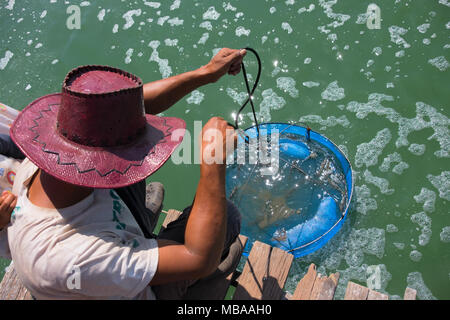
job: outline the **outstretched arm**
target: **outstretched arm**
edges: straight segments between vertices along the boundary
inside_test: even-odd
[[[195,70],[171,77],[148,83],[144,85],[144,100],[146,113],[153,114],[158,114],[168,109],[178,101],[188,94],[201,86],[215,82],[221,78],[226,73],[234,75],[239,74],[242,60],[246,53],[246,50],[240,50],[224,48],[217,53],[209,63]]]
[[[212,273],[219,264],[225,240],[227,223],[225,185],[225,161],[228,147],[226,141],[230,139],[236,140],[233,128],[229,127],[226,121],[221,118],[212,118],[205,126],[202,131],[202,163],[200,167],[200,178],[193,206],[187,224],[185,232],[185,244],[180,244],[170,240],[158,240],[159,252],[158,267],[150,285],[162,284],[182,280],[199,279]],[[208,149],[217,152],[221,152],[219,163],[215,163],[208,156]]]

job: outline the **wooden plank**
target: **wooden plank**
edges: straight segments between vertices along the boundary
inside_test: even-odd
[[[365,287],[349,281],[346,291],[345,295],[344,300],[366,300],[368,296],[369,290],[369,289]]]
[[[27,300],[32,299],[31,295],[28,291],[23,285],[16,272],[15,271],[13,263],[12,262],[7,269],[0,285],[0,300]]]
[[[335,291],[338,283],[339,277],[339,273],[335,273],[330,275],[330,277],[322,276],[320,274],[317,276],[311,293],[310,300],[333,300]]]
[[[182,212],[174,209],[169,209],[166,215],[166,217],[162,225],[162,227],[166,228],[169,223],[175,220],[180,216]]]
[[[309,267],[308,271],[304,277],[300,280],[293,295],[290,299],[297,300],[310,300],[310,296],[317,276],[316,267],[313,263]]]
[[[213,279],[208,279],[200,280],[189,289],[186,295],[182,299],[189,300],[224,300],[225,297],[229,288],[236,268],[240,261],[236,261],[235,265],[231,267],[232,269],[230,274],[226,278],[222,276],[216,277]],[[232,244],[231,250],[238,250],[240,257],[247,242],[248,238],[239,234],[238,241]],[[231,270],[226,270],[229,272]],[[221,266],[218,267],[221,269]]]
[[[389,300],[389,296],[385,294],[380,293],[376,291],[369,289],[369,291],[368,295],[367,300]]]
[[[256,240],[251,250],[249,256],[242,273],[238,280],[238,284],[233,299],[236,300],[255,299],[270,300],[279,300],[284,296],[283,289],[294,256],[281,249],[272,247]]]
[[[404,300],[416,300],[417,291],[414,289],[407,287],[405,291],[404,298]]]

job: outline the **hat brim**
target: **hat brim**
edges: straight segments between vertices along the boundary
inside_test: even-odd
[[[74,185],[96,188],[121,188],[139,182],[158,170],[170,157],[173,152],[182,141],[185,131],[185,123],[182,119],[171,117],[162,117],[151,115],[146,115],[147,125],[145,132],[140,137],[126,145],[115,147],[92,147],[81,145],[67,139],[57,132],[57,115],[61,100],[61,94],[57,93],[42,97],[34,101],[22,111],[12,125],[10,132],[11,138],[26,156],[38,167],[58,179]]]

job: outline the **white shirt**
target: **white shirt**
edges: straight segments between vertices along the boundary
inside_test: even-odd
[[[61,209],[49,209],[36,206],[27,197],[28,184],[38,168],[26,158],[18,171],[15,180],[13,191],[18,197],[17,205],[12,214],[10,225],[0,232],[0,255],[13,258],[16,272],[32,295],[39,299],[156,299],[149,284],[157,269],[158,259],[158,247],[155,239],[146,239],[130,211],[114,190],[96,189],[89,196],[73,206]]]

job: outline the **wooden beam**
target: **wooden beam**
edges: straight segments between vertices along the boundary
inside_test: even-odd
[[[376,291],[369,289],[369,291],[368,295],[367,300],[389,300],[389,296],[385,294],[380,293]]]
[[[317,276],[316,267],[314,264],[311,264],[308,269],[308,271],[304,277],[300,280],[293,295],[291,299],[296,300],[310,300],[311,293]]]
[[[11,263],[6,272],[0,284],[0,300],[30,300],[32,299],[31,295],[27,289],[23,285],[16,272],[15,271],[13,263]]]
[[[369,292],[369,289],[365,287],[349,281],[348,284],[345,295],[344,300],[366,300],[368,296]]]
[[[281,249],[272,247],[259,241],[255,241],[249,255],[241,275],[238,280],[238,284],[233,299],[236,300],[255,299],[270,300],[280,300],[284,295],[283,288],[286,281],[289,270],[294,256]]]
[[[338,283],[339,277],[339,273],[335,273],[330,275],[330,277],[322,276],[318,274],[312,290],[310,300],[333,300],[335,291]]]
[[[404,300],[416,300],[417,291],[414,289],[407,287],[405,291],[404,298]]]

